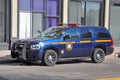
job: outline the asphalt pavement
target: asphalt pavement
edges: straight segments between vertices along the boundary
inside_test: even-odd
[[[40,64],[24,63],[13,60],[8,60],[0,62],[0,80],[93,80],[108,78],[116,78],[120,77],[120,59],[118,58],[114,58],[116,59],[108,59],[103,62],[104,63],[97,64],[93,63],[89,60],[72,61],[68,61],[62,62],[57,63],[55,66],[44,66]],[[116,80],[119,80],[120,78],[119,79]],[[104,79],[106,80],[108,79]]]
[[[54,66],[44,66],[40,64],[26,63],[21,62],[14,60],[10,57],[10,51],[0,51],[0,80],[120,80],[120,57],[119,55],[120,51],[119,47],[116,47],[113,55],[107,56],[107,57],[103,63],[96,64],[91,62],[92,61],[88,59],[84,60],[74,61],[70,61],[60,62],[58,63]]]

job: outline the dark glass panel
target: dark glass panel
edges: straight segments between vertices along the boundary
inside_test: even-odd
[[[111,3],[120,4],[120,0],[110,0]]]
[[[47,3],[47,15],[58,15],[58,10],[57,12],[58,8],[58,3],[57,5],[58,1],[59,0],[48,0]]]
[[[43,23],[43,14],[37,13],[33,13],[33,25],[32,26],[33,36],[37,34],[38,32],[39,31],[43,31],[44,30]]]
[[[0,0],[0,42],[4,42],[5,40],[5,5],[4,7],[5,1],[4,0]]]
[[[57,26],[56,25],[58,21],[58,18],[47,18],[47,27]]]
[[[29,12],[32,8],[32,5],[31,4],[32,0],[19,0],[19,6],[20,10],[29,10]]]
[[[115,41],[120,41],[120,6],[112,5],[110,5],[110,31],[112,36]]]
[[[44,0],[33,0],[33,10],[35,11],[39,11],[39,12],[43,11],[43,8]]]
[[[97,26],[99,26],[100,14],[100,2],[86,2],[86,25]]]

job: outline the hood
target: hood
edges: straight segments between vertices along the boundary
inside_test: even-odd
[[[49,39],[48,38],[38,37],[36,38],[28,38],[19,40],[16,42],[25,43],[34,43],[39,42],[45,40]]]

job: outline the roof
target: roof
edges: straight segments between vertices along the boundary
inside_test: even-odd
[[[83,25],[79,26],[55,26],[51,28],[83,28],[92,29],[99,30],[97,29],[102,29],[107,30],[105,27],[101,26],[92,26]]]

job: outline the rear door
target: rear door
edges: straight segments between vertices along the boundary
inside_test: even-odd
[[[79,56],[83,57],[90,56],[92,52],[93,41],[93,37],[94,37],[91,30],[86,28],[81,28],[80,31],[80,55]]]

